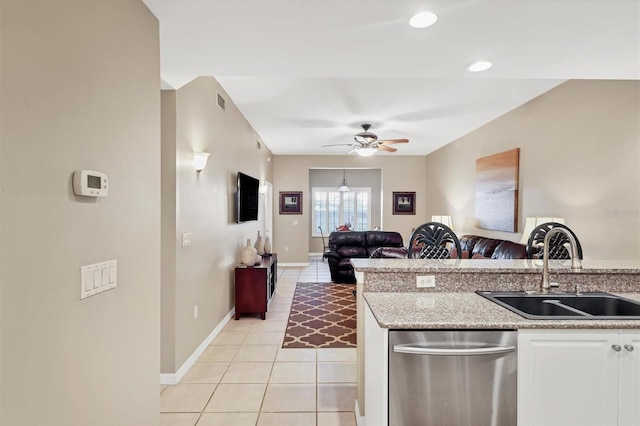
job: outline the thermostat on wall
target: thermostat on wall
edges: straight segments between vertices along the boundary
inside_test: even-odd
[[[75,171],[73,177],[73,185],[74,193],[77,195],[92,197],[103,197],[108,195],[108,180],[106,174],[94,171],[83,170],[81,171]]]

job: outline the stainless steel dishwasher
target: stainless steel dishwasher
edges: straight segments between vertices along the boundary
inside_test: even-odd
[[[420,331],[390,330],[389,338],[389,426],[515,426],[517,421],[517,331]]]

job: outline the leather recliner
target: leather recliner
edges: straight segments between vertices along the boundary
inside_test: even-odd
[[[370,258],[378,249],[378,255],[385,252],[379,248],[404,248],[401,233],[390,231],[350,231],[346,232],[338,231],[332,232],[329,236],[328,248],[323,255],[328,261],[332,281],[336,283],[355,283],[355,275],[352,267],[350,263],[350,258]]]

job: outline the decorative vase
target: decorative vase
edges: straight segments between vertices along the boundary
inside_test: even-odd
[[[264,248],[264,253],[269,255],[272,253],[272,249],[271,242],[269,236],[267,236],[265,237]]]
[[[250,245],[250,239],[247,239],[247,243],[245,247],[241,250],[240,257],[242,264],[249,266],[253,266],[256,262],[257,252],[255,248]]]
[[[262,257],[261,255],[256,255],[255,264],[259,264],[261,263],[263,258]]]
[[[258,235],[254,247],[255,248],[258,255],[263,255],[265,252],[264,248],[264,244],[262,238],[260,234],[260,231],[258,231]]]

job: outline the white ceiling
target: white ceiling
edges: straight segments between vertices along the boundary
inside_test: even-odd
[[[361,123],[368,122],[381,139],[409,138],[410,144],[396,145],[398,153],[376,155],[424,155],[456,139],[569,79],[640,79],[640,0],[243,0],[143,0],[160,21],[161,71],[164,88],[177,88],[202,75],[215,76],[274,155],[338,154],[347,152],[349,147],[322,148],[324,144],[351,143]],[[435,11],[439,18],[435,26],[419,31],[408,26],[407,21],[414,13],[425,10]],[[482,73],[466,73],[463,68],[472,61],[490,59],[495,66]]]

